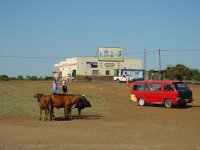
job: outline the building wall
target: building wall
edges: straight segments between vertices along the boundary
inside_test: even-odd
[[[54,68],[57,68],[55,69],[58,73],[58,69],[59,71],[59,76],[61,76],[63,78],[67,78],[68,74],[72,74],[73,69],[74,70],[77,70],[77,58],[75,57],[73,58],[69,58],[64,61],[62,61],[58,64],[56,64],[55,63]],[[58,68],[59,66],[59,69]]]
[[[74,57],[72,58],[67,58],[65,61],[61,61],[59,65],[60,65],[60,70],[62,73],[62,77],[64,78],[69,74],[73,75],[72,74],[72,73],[75,69],[76,73],[76,75],[78,79],[83,78],[107,78],[112,78],[114,75],[114,69],[142,69],[142,63],[141,59],[124,59],[124,62],[114,62],[102,61],[98,61],[98,58],[94,57]]]
[[[122,64],[122,68],[119,69],[121,69],[125,68],[126,69],[142,69],[142,60],[138,58],[136,59],[124,59],[124,62]]]
[[[77,57],[77,75],[92,75],[92,70],[98,70],[98,68],[95,68],[89,67],[90,63],[97,63],[97,67],[98,65],[98,59],[94,57]]]

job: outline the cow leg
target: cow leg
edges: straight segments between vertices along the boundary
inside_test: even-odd
[[[68,107],[67,112],[68,120],[72,119],[71,118],[71,109],[69,108]]]
[[[81,109],[78,109],[78,117],[81,118]]]
[[[69,118],[68,108],[64,108],[64,114],[66,119],[70,119]]]
[[[47,115],[46,113],[47,117],[46,115],[47,121],[49,118],[49,109],[47,109]]]
[[[40,107],[40,115],[39,119],[41,122],[42,114],[42,109]]]
[[[51,112],[52,114],[51,113],[53,120],[55,118],[54,111],[54,107],[51,108]]]
[[[45,121],[49,120],[48,119],[48,115],[49,113],[48,109],[45,109]]]
[[[44,113],[45,111],[44,116],[45,114],[44,119],[46,122],[47,120],[47,115],[46,117],[47,110],[45,108]]]
[[[50,121],[52,121],[52,112],[50,108]]]
[[[69,109],[68,110],[69,119],[71,119],[71,111],[73,110]]]
[[[54,106],[52,109],[52,117],[55,118],[54,111]]]
[[[71,109],[70,108],[66,108],[64,109],[65,113],[65,118],[69,120],[71,119]]]
[[[50,121],[52,121],[52,118],[55,118],[54,113],[54,107],[52,105],[50,108]]]

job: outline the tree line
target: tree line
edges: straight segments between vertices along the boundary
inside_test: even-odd
[[[21,75],[19,75],[16,77],[9,77],[6,75],[0,75],[0,80],[2,81],[6,81],[19,80],[23,80],[38,81],[39,80],[44,81],[53,80],[53,77],[51,76],[44,76],[46,77],[38,76],[40,77],[36,76],[27,76],[25,77]]]
[[[200,81],[200,70],[196,69],[192,69],[188,67],[181,64],[177,64],[176,66],[169,66],[164,70],[162,71],[164,76],[164,79],[175,80],[195,81]],[[46,77],[39,76],[41,77],[35,76],[28,76],[24,77],[21,75],[16,76],[18,77],[9,77],[6,75],[0,75],[0,80],[6,81],[15,80],[29,80],[33,81],[42,80],[53,80],[53,77],[51,76],[44,76]],[[153,70],[148,71],[150,72]]]
[[[183,80],[188,81],[200,81],[200,70],[196,69],[192,69],[188,67],[181,64],[177,64],[176,66],[170,66],[165,69],[167,70],[164,70],[164,78],[172,80],[181,80],[185,81]]]

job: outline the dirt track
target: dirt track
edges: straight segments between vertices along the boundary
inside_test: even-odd
[[[65,121],[62,116],[58,116],[56,120],[51,122],[38,121],[38,118],[25,116],[0,116],[0,150],[6,149],[22,150],[20,149],[37,150],[55,150],[59,149],[64,150],[64,149],[91,150],[95,149],[96,150],[144,150],[200,150],[200,99],[199,94],[200,90],[200,86],[196,85],[192,85],[193,92],[195,101],[189,106],[185,108],[173,108],[169,109],[159,106],[147,106],[143,107],[137,106],[129,101],[129,89],[123,84],[100,82],[95,83],[91,82],[81,83],[71,83],[68,87],[82,89],[87,86],[88,92],[95,92],[104,96],[107,100],[112,102],[108,109],[101,113],[93,111],[83,111],[83,119],[77,119],[77,111],[73,109],[73,119],[70,121]],[[108,86],[116,90],[110,91],[108,90]],[[94,106],[90,109],[95,109],[98,107]],[[62,110],[54,110],[57,111],[64,111]]]

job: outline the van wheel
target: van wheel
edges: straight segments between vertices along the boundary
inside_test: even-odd
[[[120,81],[121,80],[117,79],[116,82],[119,83]]]
[[[166,99],[164,103],[165,107],[167,108],[171,108],[172,107],[172,103],[170,99]]]
[[[140,106],[144,106],[145,104],[145,100],[142,98],[141,97],[138,101],[138,102]]]

